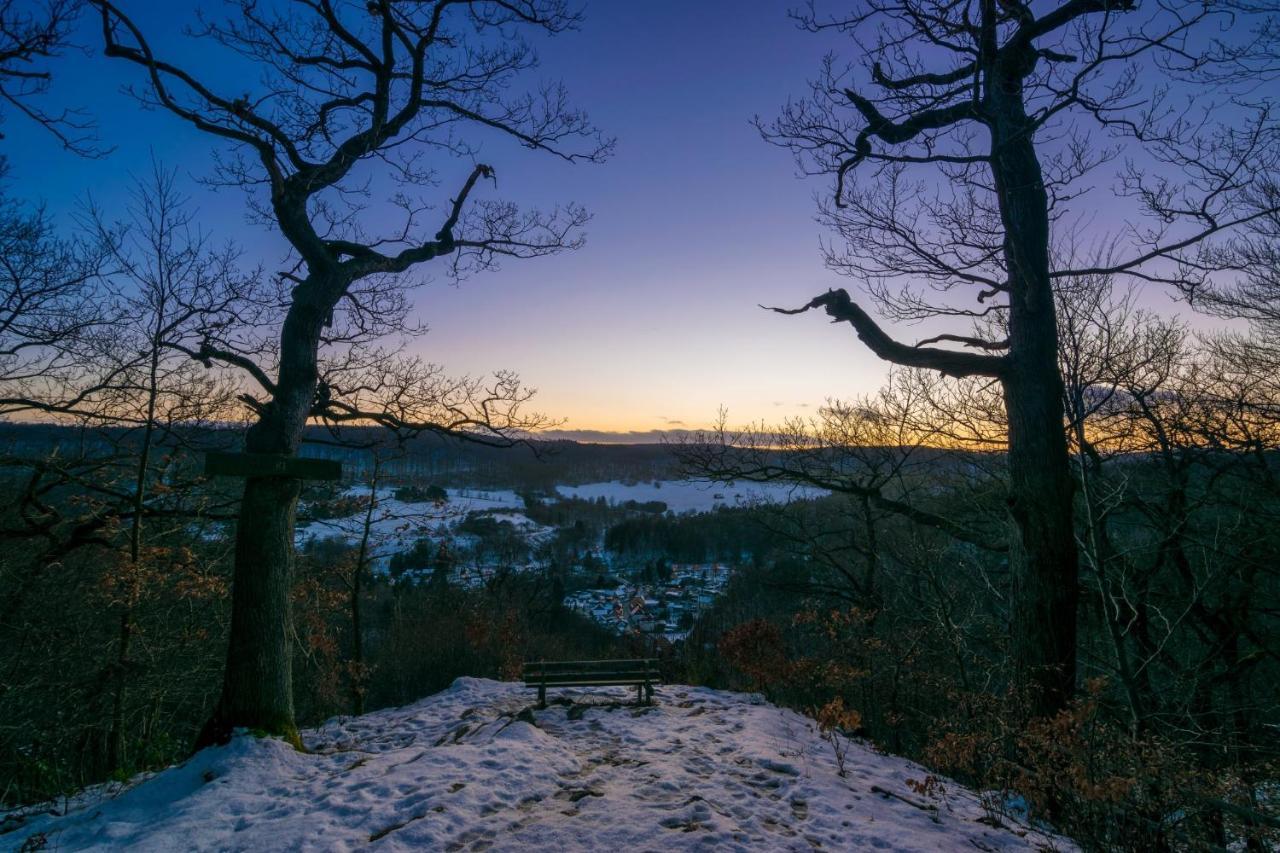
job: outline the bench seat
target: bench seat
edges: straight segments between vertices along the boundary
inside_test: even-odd
[[[636,686],[638,700],[647,704],[653,697],[653,684],[661,682],[661,675],[655,659],[617,659],[612,660],[578,661],[526,661],[523,667],[523,677],[525,686],[538,689],[539,707],[546,707],[546,689],[557,687]]]

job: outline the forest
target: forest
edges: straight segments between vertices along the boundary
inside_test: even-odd
[[[740,420],[721,406],[731,387],[695,387],[704,423],[674,419],[656,442],[579,443],[516,370],[457,371],[427,333],[431,276],[473,294],[492,339],[529,351],[503,290],[515,270],[585,253],[589,210],[562,195],[543,201],[529,179],[553,164],[599,182],[626,166],[627,137],[598,126],[565,82],[540,78],[539,53],[572,52],[603,3],[550,0],[235,0],[184,13],[180,32],[128,0],[0,0],[0,118],[98,175],[66,210],[44,201],[51,179],[0,138],[0,848],[55,849],[55,835],[29,831],[32,815],[66,816],[82,790],[129,791],[156,773],[252,736],[311,756],[326,725],[404,707],[481,679],[519,683],[526,661],[652,661],[662,674],[658,705],[679,686],[755,695],[810,722],[843,781],[854,743],[924,768],[885,800],[933,816],[968,789],[982,802],[984,828],[1052,833],[1081,850],[1269,850],[1280,846],[1280,53],[1280,7],[1268,0],[869,0],[724,6],[719,15],[761,16],[828,50],[744,123],[743,146],[763,148],[814,202],[800,232],[828,279],[802,271],[751,312],[823,349],[814,363],[791,342],[767,353],[791,385],[817,375],[827,397],[784,415],[781,401]],[[200,149],[179,164],[154,150],[122,169],[111,123],[62,85],[87,61],[115,76],[133,117],[192,134]],[[599,375],[611,354],[544,327],[537,340],[572,364],[566,382],[600,396],[626,385],[624,361]],[[685,369],[654,380],[674,399],[714,357],[692,348]],[[637,232],[622,268],[675,248]],[[369,845],[428,815],[414,805],[392,828],[362,834]],[[800,849],[798,841],[751,839],[744,849]],[[211,192],[239,219],[204,214]],[[715,309],[693,317],[700,327],[725,325]],[[256,849],[208,839],[190,849]],[[671,317],[694,310],[671,292]],[[744,331],[741,354],[767,345]],[[526,708],[519,720],[555,730]],[[718,35],[695,35],[710,56]]]

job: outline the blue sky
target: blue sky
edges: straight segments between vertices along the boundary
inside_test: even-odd
[[[440,279],[419,292],[416,310],[432,331],[413,347],[458,374],[514,368],[539,391],[538,408],[577,429],[622,431],[705,426],[724,405],[735,422],[809,413],[827,398],[872,392],[886,370],[844,327],[831,327],[815,316],[785,317],[761,311],[757,304],[799,304],[829,287],[849,284],[822,268],[813,194],[830,190],[822,180],[799,180],[788,154],[763,143],[749,121],[755,114],[771,117],[789,96],[802,94],[824,53],[840,42],[798,31],[786,15],[788,0],[587,0],[584,27],[541,45],[542,76],[563,80],[601,128],[618,139],[616,156],[602,165],[567,165],[498,143],[481,155],[498,170],[501,196],[530,204],[581,203],[593,213],[584,250],[556,257],[518,262],[455,287]],[[96,116],[113,154],[100,161],[77,159],[10,115],[0,149],[11,162],[10,190],[66,215],[90,188],[104,208],[124,200],[130,172],[143,173],[151,156],[193,178],[209,174],[215,143],[162,112],[144,112],[119,90],[137,73],[93,50],[63,61],[53,94],[63,102],[83,105]],[[207,46],[179,35],[196,4],[120,0],[161,50],[178,52],[190,68],[213,68],[212,81],[234,87],[238,71]],[[284,250],[279,237],[245,221],[242,196],[235,190],[208,191],[192,182],[189,187],[206,231],[244,246],[247,256],[277,269]]]

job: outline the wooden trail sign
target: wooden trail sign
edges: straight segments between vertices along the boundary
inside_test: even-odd
[[[211,451],[206,453],[204,476],[257,477],[275,476],[306,480],[337,480],[341,478],[341,462],[332,460],[259,453],[234,453]]]

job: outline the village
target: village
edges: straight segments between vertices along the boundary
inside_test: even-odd
[[[340,517],[316,518],[299,525],[296,536],[300,547],[307,548],[309,541],[333,537],[355,545],[364,539],[371,569],[401,577],[429,578],[443,566],[446,582],[462,589],[481,589],[510,574],[538,573],[548,568],[546,548],[553,545],[559,528],[530,519],[524,499],[513,489],[478,490],[449,487],[438,502],[418,503],[400,489],[384,487],[377,490],[377,503],[372,513],[360,510],[360,503],[345,503]],[[661,557],[643,569],[606,547],[601,533],[596,542],[577,557],[602,569],[599,573],[578,565],[579,584],[571,584],[563,599],[564,606],[590,618],[620,636],[641,637],[673,643],[686,639],[699,615],[725,590],[734,568],[726,562],[670,562]],[[581,496],[620,510],[660,486],[656,483],[635,484],[605,483],[566,488],[570,499]],[[709,512],[724,507],[726,496],[692,482],[666,481],[660,487],[682,513]],[[734,493],[735,500],[771,501],[796,497],[796,493],[757,486]],[[362,499],[368,492],[359,486],[343,490],[340,499]],[[585,572],[590,588],[579,588]],[[805,490],[804,498],[816,494],[818,490]]]
[[[582,590],[568,594],[564,601],[565,606],[586,615],[621,635],[661,637],[672,644],[685,639],[699,614],[711,605],[725,587],[732,573],[732,567],[722,563],[671,565],[669,579],[657,583],[637,582],[623,582],[614,587]]]

